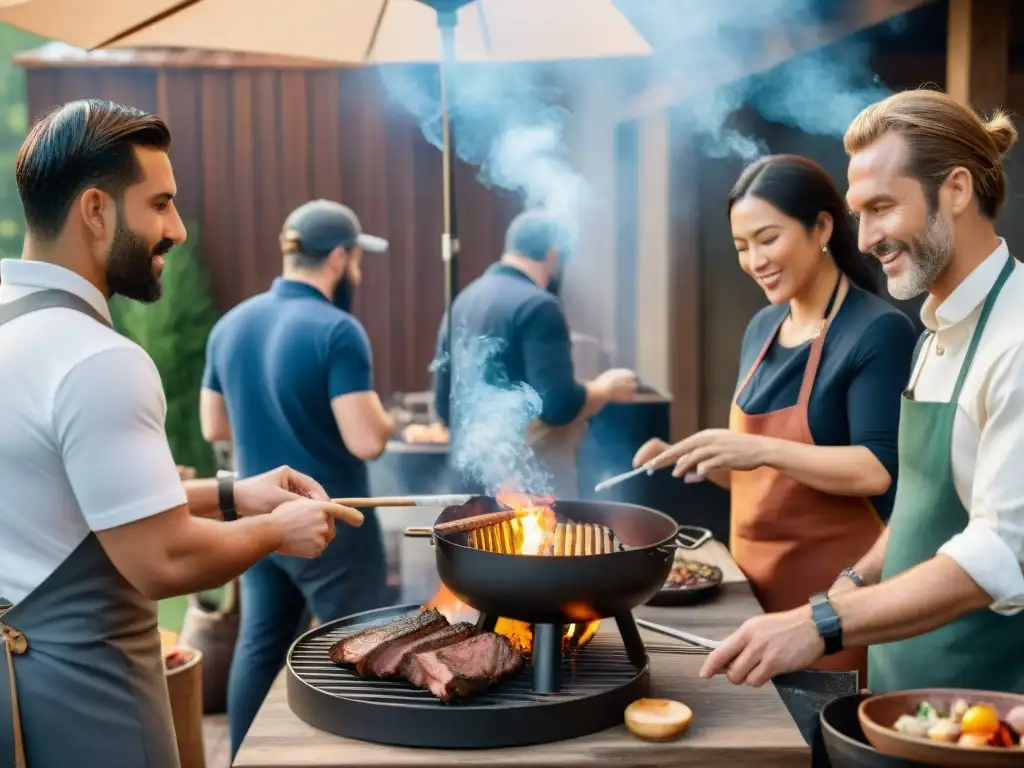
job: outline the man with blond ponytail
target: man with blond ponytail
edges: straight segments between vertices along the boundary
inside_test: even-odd
[[[860,249],[882,263],[892,296],[905,300],[928,292],[920,314],[926,330],[917,346],[913,371],[901,404],[898,487],[889,526],[869,553],[842,573],[827,595],[813,595],[806,607],[749,620],[710,656],[701,675],[707,678],[724,671],[735,684],[761,685],[774,675],[808,666],[822,655],[855,646],[870,646],[868,686],[874,692],[945,686],[1024,693],[1024,357],[1024,272],[994,228],[1007,193],[1002,159],[1018,135],[1008,116],[999,111],[987,122],[951,97],[932,90],[913,90],[894,95],[863,110],[847,130],[844,143],[850,156],[848,202],[860,221]]]

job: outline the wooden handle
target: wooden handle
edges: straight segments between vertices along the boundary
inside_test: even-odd
[[[394,497],[364,497],[342,498],[332,498],[331,503],[354,508],[387,507],[417,506],[414,497]]]
[[[392,496],[370,497],[336,498],[331,499],[332,503],[355,508],[388,507],[407,507],[416,506],[437,507],[460,506],[469,502],[472,496],[464,495],[435,495],[413,496]]]

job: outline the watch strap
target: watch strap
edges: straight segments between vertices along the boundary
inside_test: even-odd
[[[218,505],[225,521],[232,521],[237,520],[238,516],[235,506],[234,491],[235,474],[231,472],[220,471],[217,475]]]
[[[851,568],[846,568],[839,575],[840,578],[845,577],[849,579],[858,587],[863,587],[867,585],[859,574]]]
[[[812,612],[812,618],[819,635],[825,643],[825,655],[830,655],[843,651],[843,636],[841,622],[826,593],[820,593],[812,596],[809,600]]]

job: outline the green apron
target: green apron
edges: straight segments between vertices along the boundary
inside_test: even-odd
[[[918,402],[913,399],[913,382],[902,398],[898,441],[899,477],[881,579],[890,579],[934,557],[941,546],[964,529],[970,518],[954,487],[951,464],[951,445],[953,424],[961,391],[995,301],[1013,270],[1015,261],[1009,258],[986,300],[949,402]],[[1008,618],[986,608],[974,612],[933,631],[901,641],[871,646],[869,650],[868,683],[873,694],[929,687],[953,687],[1024,693],[1024,612]]]

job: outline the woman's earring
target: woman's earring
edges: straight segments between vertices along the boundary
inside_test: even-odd
[[[827,243],[823,243],[821,247],[822,254],[826,256],[830,255],[829,254],[829,248]]]

